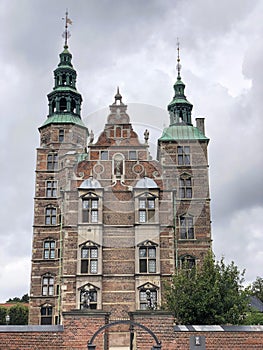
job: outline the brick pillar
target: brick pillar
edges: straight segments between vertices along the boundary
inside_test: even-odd
[[[174,332],[174,318],[173,314],[169,312],[156,310],[157,311],[138,311],[129,313],[131,320],[144,326],[145,326],[152,331],[161,343],[161,348],[159,345],[159,348],[154,339],[150,334],[143,329],[139,327],[135,327],[136,339],[136,349],[141,350],[156,349],[168,349],[168,344],[171,345],[175,339]]]
[[[66,349],[77,350],[85,349],[86,350],[88,349],[88,344],[94,333],[107,323],[109,318],[109,313],[98,310],[74,310],[72,311],[63,313],[64,337],[64,344]],[[97,349],[104,350],[104,334],[100,333],[96,338],[93,345],[95,345]]]

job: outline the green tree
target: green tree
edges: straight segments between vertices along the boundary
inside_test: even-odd
[[[263,325],[263,313],[258,311],[254,309],[252,309],[252,310],[248,312],[244,320],[243,324],[248,325]]]
[[[7,312],[7,308],[2,306],[0,306],[0,325],[5,325],[6,323],[6,317],[5,319]]]
[[[29,298],[28,294],[24,294],[22,297],[22,298],[17,297],[11,298],[10,297],[7,301],[7,303],[18,303],[22,302],[23,303],[27,303],[29,302]]]
[[[10,325],[24,325],[28,324],[28,307],[20,304],[15,304],[14,306],[10,307],[10,309],[8,311],[10,318]]]
[[[251,294],[257,297],[263,302],[263,278],[258,277],[257,276],[256,281],[253,282],[251,288]]]
[[[172,283],[166,285],[165,290],[165,300],[167,309],[173,311],[177,322],[181,324],[241,324],[245,314],[248,309],[247,292],[242,286],[243,281],[244,271],[241,273],[233,263],[226,265],[223,258],[216,262],[212,253],[208,253],[204,260],[203,264],[199,268],[190,270],[182,269],[178,271],[178,273],[173,276]]]

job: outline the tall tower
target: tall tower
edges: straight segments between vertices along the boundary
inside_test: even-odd
[[[177,69],[177,79],[174,85],[174,95],[173,99],[168,106],[168,111],[170,115],[170,123],[169,127],[164,129],[162,135],[158,141],[158,153],[157,157],[163,169],[163,176],[164,188],[168,193],[173,209],[170,206],[170,212],[173,212],[175,268],[190,268],[202,261],[204,255],[211,247],[210,197],[209,192],[208,158],[207,151],[209,140],[205,135],[204,118],[196,118],[196,126],[193,126],[191,113],[193,105],[187,99],[185,95],[185,85],[182,81],[180,72],[181,70],[179,50],[179,43],[178,46]]]
[[[174,87],[175,95],[168,107],[170,115],[170,126],[164,129],[158,143],[157,160],[153,160],[149,152],[149,133],[146,129],[141,141],[132,126],[126,107],[118,88],[101,133],[96,141],[80,119],[81,96],[76,89],[76,72],[71,64],[72,56],[68,50],[66,26],[66,40],[58,67],[54,72],[55,80],[53,91],[48,95],[49,111],[47,119],[40,128],[40,146],[37,150],[36,179],[30,306],[30,324],[51,324],[63,322],[63,312],[95,310],[101,310],[111,313],[111,319],[128,318],[130,312],[149,309],[154,310],[161,308],[164,283],[180,268],[190,268],[201,261],[204,255],[211,246],[210,215],[207,152],[208,139],[204,133],[204,122],[202,118],[197,119],[197,126],[193,127],[191,117],[192,106],[187,100],[184,93],[185,86],[181,80],[178,48],[178,76]]]
[[[52,324],[60,322],[61,308],[61,295],[64,237],[70,237],[76,229],[70,219],[70,213],[66,220],[64,212],[69,195],[74,166],[79,155],[85,153],[86,142],[88,131],[81,119],[81,106],[82,98],[76,87],[76,72],[72,64],[72,56],[68,49],[67,39],[68,37],[67,24],[69,20],[66,13],[66,25],[64,49],[60,55],[60,61],[54,72],[54,90],[48,94],[48,117],[39,129],[40,135],[40,146],[37,150],[36,173],[36,179],[34,207],[33,242],[30,303],[30,312],[29,323],[34,324]],[[73,209],[69,208],[68,213]],[[69,264],[68,260],[65,265]]]

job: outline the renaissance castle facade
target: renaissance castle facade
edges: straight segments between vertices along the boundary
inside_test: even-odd
[[[180,268],[190,268],[200,263],[211,246],[210,205],[207,149],[209,140],[205,135],[203,118],[196,118],[196,127],[192,122],[192,105],[186,98],[179,65],[177,79],[174,85],[174,96],[168,107],[167,119],[171,120],[156,142],[159,147],[155,161],[149,151],[149,131],[145,130],[144,134],[138,136],[134,130],[125,104],[118,89],[105,120],[97,120],[101,125],[101,133],[96,140],[81,118],[82,98],[76,87],[77,74],[72,64],[72,57],[66,42],[57,67],[54,72],[54,88],[48,95],[48,115],[39,129],[41,143],[37,149],[31,284],[30,301],[30,324],[58,324],[63,322],[63,312],[74,310],[102,310],[111,313],[111,319],[128,318],[128,313],[136,310],[161,309],[165,282]]]

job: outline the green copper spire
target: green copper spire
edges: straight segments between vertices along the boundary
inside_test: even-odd
[[[68,49],[68,40],[70,36],[68,29],[68,24],[72,24],[72,22],[68,17],[68,12],[66,12],[65,23],[65,30],[62,36],[65,38],[64,49],[60,55],[59,54],[60,60],[58,66],[54,71],[54,84],[53,91],[47,95],[48,99],[49,111],[48,118],[44,124],[45,125],[52,123],[70,123],[82,125],[84,128],[84,125],[81,119],[81,107],[82,99],[81,95],[76,88],[76,82],[77,74],[72,64],[72,55]]]
[[[188,125],[192,125],[191,117],[191,113],[193,106],[186,98],[184,93],[185,85],[182,81],[181,78],[180,50],[179,43],[178,41],[177,48],[178,53],[177,58],[177,80],[174,85],[174,91],[175,93],[173,99],[168,106],[168,110],[170,115],[170,125],[177,125],[181,124],[183,125],[187,124]]]

